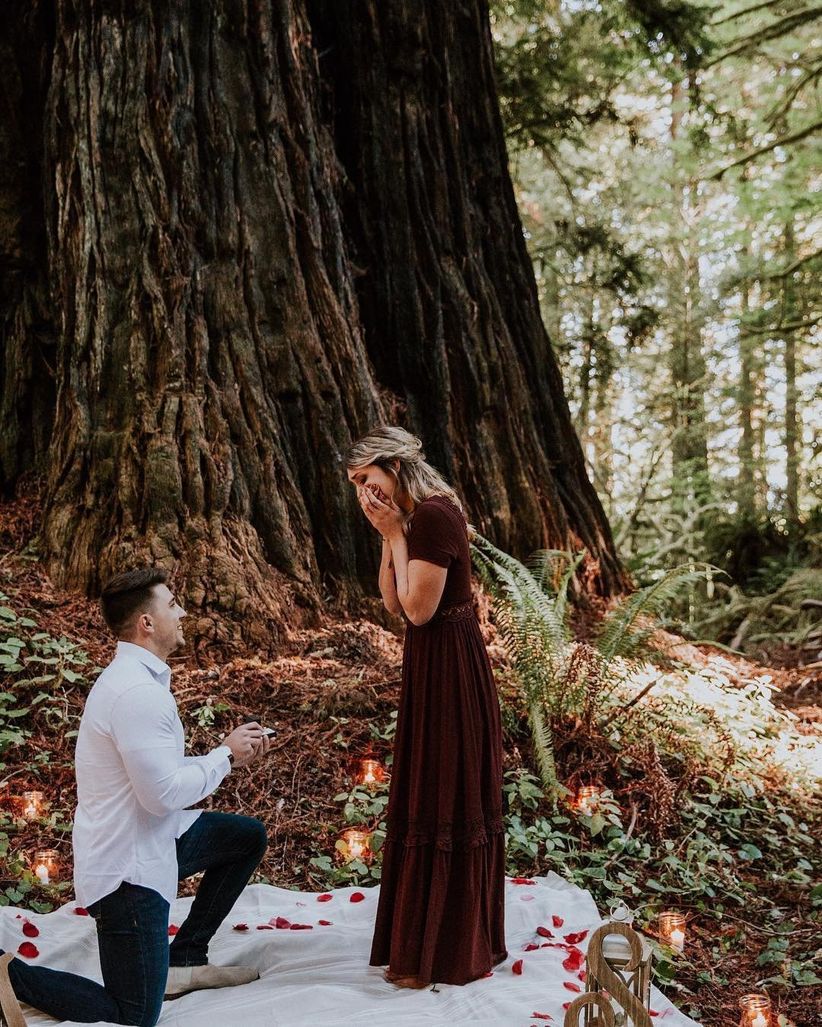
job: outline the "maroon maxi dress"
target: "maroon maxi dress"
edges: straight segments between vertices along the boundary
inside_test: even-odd
[[[374,966],[390,965],[391,972],[433,982],[462,985],[482,976],[507,956],[504,935],[504,840],[502,810],[502,754],[499,704],[491,668],[471,599],[471,568],[466,523],[457,506],[439,495],[417,504],[408,535],[409,560],[420,559],[449,569],[437,614],[424,626],[407,625],[379,904],[370,962]]]

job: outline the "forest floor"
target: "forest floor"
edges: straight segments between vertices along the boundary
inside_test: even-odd
[[[207,751],[223,731],[252,716],[279,730],[266,762],[232,774],[213,799],[215,808],[257,816],[265,822],[271,839],[261,878],[277,885],[322,890],[327,881],[309,859],[331,854],[342,826],[339,793],[349,789],[352,758],[367,753],[384,760],[390,752],[390,723],[399,695],[402,641],[400,635],[365,620],[341,620],[328,616],[314,628],[294,632],[276,655],[211,651],[205,656],[184,651],[172,658],[174,689],[192,752]],[[107,663],[114,648],[93,601],[53,587],[31,544],[36,535],[37,511],[33,505],[18,501],[0,507],[0,603],[33,620],[42,635],[79,645],[90,661],[84,667],[60,655],[79,651],[65,645],[49,668],[79,667],[79,673],[40,684],[50,695],[32,706],[25,723],[29,736],[0,756],[0,795],[6,812],[23,789],[42,788],[51,806],[49,822],[38,825],[6,820],[10,853],[27,853],[48,841],[60,851],[63,880],[71,880],[70,822],[75,803],[73,736],[94,669]],[[737,997],[766,975],[758,959],[777,933],[774,923],[748,922],[744,907],[724,918],[721,927],[704,912],[692,911],[687,957],[677,964],[676,990],[665,989],[676,1003],[698,1013],[708,1027],[730,1027],[738,1023]],[[779,692],[778,701],[794,713],[800,732],[816,732],[822,719],[822,676],[816,671],[790,665],[790,654],[780,653],[768,671]],[[772,892],[774,907],[785,910],[807,949],[819,945],[818,917],[797,890],[751,870],[757,889]],[[815,985],[780,989],[777,1004],[797,1027],[817,1023],[822,991]],[[492,659],[503,683],[503,703],[510,678],[492,623],[483,623]],[[528,761],[527,738],[506,736],[506,770]],[[724,655],[744,680],[763,669],[741,658]],[[71,895],[68,884],[39,900],[66,901]],[[687,647],[695,664],[706,658],[711,647]],[[0,677],[0,688],[14,688],[14,680]],[[538,863],[527,868],[530,873],[546,872]],[[576,629],[584,634],[588,627],[582,619]]]

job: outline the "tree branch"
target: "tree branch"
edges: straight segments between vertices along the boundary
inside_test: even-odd
[[[822,120],[819,120],[788,135],[780,137],[773,141],[746,154],[715,172],[706,179],[708,181],[721,179],[724,174],[735,167],[746,164],[760,156],[780,146],[786,146],[799,141],[822,128]]]
[[[767,274],[763,274],[752,276],[761,281],[780,279],[790,276],[805,264],[822,256],[822,248],[811,253],[794,261],[782,270]]]
[[[803,321],[756,328],[745,326],[745,332],[750,335],[760,335],[764,334],[777,336],[787,332],[797,331],[806,328],[814,327],[822,321],[822,314],[821,316]]]
[[[711,27],[715,27],[744,17],[750,14],[773,7],[784,4],[785,0],[765,0],[765,2],[758,3],[746,8],[726,16],[716,21],[710,22]]]
[[[710,67],[730,57],[735,56],[763,42],[785,35],[804,24],[822,16],[822,6],[817,6],[787,15],[763,27],[736,41],[732,48],[719,55],[706,63],[705,67]]]

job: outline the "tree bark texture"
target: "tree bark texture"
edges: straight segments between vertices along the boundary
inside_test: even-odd
[[[125,6],[105,0],[58,0],[53,27],[45,25],[51,5],[11,4],[20,59],[45,62],[18,70],[19,80],[48,83],[27,119],[33,171],[2,184],[11,207],[24,212],[38,193],[42,214],[18,220],[44,229],[27,244],[16,299],[4,291],[5,361],[2,401],[15,426],[0,465],[7,490],[30,467],[46,472],[43,540],[56,581],[94,591],[111,571],[140,560],[181,563],[190,603],[200,610],[233,614],[244,635],[264,639],[273,624],[292,621],[330,593],[347,602],[376,570],[376,549],[345,478],[344,454],[349,441],[378,421],[398,420],[423,436],[429,457],[458,487],[478,528],[520,555],[540,545],[589,547],[591,582],[606,595],[625,587],[604,513],[587,476],[538,304],[508,171],[494,83],[488,16],[483,0],[447,5],[391,0],[352,3],[297,0],[138,0]],[[47,355],[55,347],[47,389],[27,368]],[[205,635],[232,629],[224,617],[203,614],[199,628]],[[3,246],[13,245],[14,232],[3,222]]]

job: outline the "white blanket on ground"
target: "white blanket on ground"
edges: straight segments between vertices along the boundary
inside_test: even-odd
[[[566,982],[585,991],[577,972],[562,969],[568,953],[555,947],[524,951],[526,945],[545,942],[536,932],[538,926],[548,927],[560,942],[565,934],[593,930],[602,922],[590,894],[551,874],[530,886],[506,883],[506,937],[510,957],[489,977],[461,987],[443,985],[420,991],[398,990],[383,980],[381,970],[367,966],[378,889],[363,889],[364,900],[351,903],[352,887],[332,892],[332,899],[320,902],[317,895],[254,884],[246,889],[211,944],[210,959],[216,963],[243,963],[259,968],[261,979],[239,988],[192,993],[164,1004],[160,1027],[261,1027],[366,1024],[370,1027],[470,1024],[498,1027],[521,1027],[549,1023],[562,1025],[565,1004],[577,996]],[[21,942],[32,941],[40,954],[29,962],[75,972],[101,980],[93,919],[75,914],[73,903],[47,915],[24,914],[39,930],[39,936],[30,939],[23,936],[21,910],[0,908],[0,949],[16,952]],[[652,1005],[658,1027],[685,1027],[695,1024],[654,989]],[[310,924],[312,930],[258,929],[279,917],[293,924]],[[192,899],[179,899],[172,905],[172,924],[182,923]],[[56,1021],[28,1009],[31,1027],[53,1026]],[[511,972],[516,960],[522,960],[521,973]],[[563,920],[560,928],[552,926],[555,915]],[[584,951],[588,938],[578,944]]]

